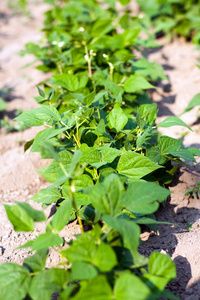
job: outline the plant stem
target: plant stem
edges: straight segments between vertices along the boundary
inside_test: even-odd
[[[84,232],[82,221],[79,215],[75,200],[74,194],[75,190],[75,188],[73,184],[73,180],[71,178],[69,181],[70,190],[70,194],[72,198],[72,205],[75,210],[76,215],[81,231],[82,235]]]
[[[90,58],[88,50],[87,45],[85,45],[85,52],[87,57],[88,67],[88,76],[91,77],[92,77],[91,62],[91,58]]]

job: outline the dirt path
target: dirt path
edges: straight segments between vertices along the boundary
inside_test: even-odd
[[[149,254],[155,250],[170,253],[177,266],[177,280],[171,284],[170,289],[177,295],[186,300],[196,300],[200,299],[200,215],[200,199],[189,199],[182,193],[189,187],[193,187],[195,183],[200,177],[200,164],[188,166],[181,166],[170,189],[173,192],[170,199],[166,204],[157,214],[157,219],[178,224],[178,226],[158,226],[159,236],[145,231],[142,235],[142,239],[147,240],[146,245],[143,249],[143,254]],[[0,91],[10,88],[14,89],[10,94],[4,95],[8,102],[8,108],[4,115],[12,118],[16,109],[21,108],[25,110],[34,108],[37,104],[33,98],[38,93],[34,85],[45,77],[32,66],[26,69],[21,69],[25,64],[32,61],[32,57],[20,58],[16,53],[23,48],[24,44],[29,41],[39,40],[41,35],[36,28],[42,26],[42,14],[46,9],[45,5],[37,2],[37,7],[33,5],[31,9],[32,19],[29,20],[25,17],[13,14],[5,5],[6,1],[3,1],[0,13],[2,17],[0,23]],[[200,72],[196,65],[199,53],[193,46],[177,39],[172,43],[167,44],[157,51],[148,54],[150,60],[163,64],[166,74],[169,78],[169,82],[162,83],[152,95],[159,108],[159,115],[158,122],[170,115],[177,115],[181,113],[194,95],[200,92]],[[23,143],[33,138],[39,129],[32,128],[21,132],[5,134],[0,134],[0,166],[1,172],[0,199],[1,203],[13,203],[13,201],[32,201],[28,199],[47,184],[35,170],[42,168],[47,162],[41,159],[37,153],[23,153]],[[3,206],[0,205],[1,220],[0,225],[0,263],[8,261],[21,263],[29,251],[25,250],[12,250],[20,245],[24,244],[27,239],[35,237],[38,233],[43,231],[44,227],[37,227],[33,233],[15,233],[7,219]],[[182,116],[183,120],[192,127],[193,132],[181,127],[173,127],[169,129],[162,129],[162,133],[178,138],[184,136],[184,143],[185,147],[194,146],[200,149],[200,125],[196,118],[197,110],[194,110]],[[72,224],[62,233],[70,239],[77,230],[76,224]],[[52,253],[48,260],[49,265],[55,265],[59,258]],[[188,224],[192,224],[191,228],[188,232]],[[35,202],[34,207],[40,207]],[[159,43],[167,42],[163,40]]]

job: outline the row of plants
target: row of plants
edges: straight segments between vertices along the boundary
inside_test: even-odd
[[[25,53],[32,53],[41,64],[37,68],[44,72],[51,72],[49,79],[37,86],[39,95],[35,100],[42,106],[23,113],[16,118],[27,126],[43,126],[34,139],[25,143],[25,151],[30,148],[32,152],[40,152],[43,159],[51,158],[53,162],[38,171],[50,184],[47,188],[41,190],[31,199],[42,204],[44,210],[48,205],[56,205],[56,211],[51,220],[47,218],[43,211],[36,210],[26,203],[17,203],[11,206],[4,204],[8,217],[16,231],[34,231],[34,222],[46,222],[46,232],[31,240],[20,248],[29,247],[34,254],[25,259],[22,266],[12,263],[5,263],[0,266],[0,279],[1,297],[8,300],[39,299],[49,300],[54,292],[59,293],[59,299],[91,300],[156,299],[163,297],[167,299],[179,299],[165,288],[167,284],[176,277],[175,263],[168,256],[155,251],[148,257],[144,257],[138,250],[140,242],[141,225],[145,225],[156,231],[157,221],[153,215],[171,193],[164,186],[172,181],[174,174],[178,167],[174,163],[183,163],[183,161],[195,161],[194,155],[200,155],[200,151],[194,148],[185,149],[181,140],[162,135],[157,131],[157,127],[184,126],[190,129],[182,120],[174,116],[168,118],[156,125],[157,107],[150,99],[149,92],[159,80],[166,79],[161,66],[150,62],[139,52],[145,47],[156,46],[153,35],[149,34],[145,26],[124,7],[119,13],[115,7],[115,1],[74,0],[72,1],[48,1],[52,6],[46,14],[43,44],[37,45],[33,43],[27,44]],[[82,232],[69,244],[62,234],[62,229],[76,218]],[[48,252],[53,246],[62,256],[61,264],[54,268],[45,268]],[[143,29],[148,37],[143,40],[140,34]],[[121,0],[121,5],[126,5],[129,1]]]
[[[139,5],[140,10],[142,19],[145,24],[149,27],[153,27],[158,36],[165,34],[169,35],[172,39],[175,36],[181,36],[188,40],[192,40],[192,42],[198,45],[200,44],[200,0],[190,0],[186,1],[182,0],[151,0],[147,1],[143,0],[136,0]]]

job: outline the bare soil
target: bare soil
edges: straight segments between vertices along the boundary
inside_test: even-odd
[[[176,295],[185,300],[200,300],[200,200],[196,198],[188,198],[184,193],[188,187],[192,188],[200,177],[200,159],[197,164],[184,165],[180,166],[173,181],[169,188],[173,192],[165,204],[156,214],[158,220],[171,222],[177,225],[159,225],[157,234],[148,231],[142,232],[141,239],[145,241],[141,250],[143,254],[148,255],[155,250],[170,254],[177,267],[177,279],[168,286]],[[21,264],[28,254],[28,250],[15,250],[18,246],[22,245],[29,239],[33,239],[45,229],[45,224],[38,225],[33,233],[16,233],[7,219],[2,203],[10,204],[16,201],[26,201],[40,210],[40,205],[28,199],[38,191],[48,185],[46,181],[36,171],[50,162],[40,159],[39,153],[24,153],[23,148],[25,142],[33,138],[40,128],[31,128],[24,131],[6,134],[2,132],[0,136],[0,167],[1,171],[0,188],[0,213],[1,217],[0,228],[0,263],[11,261]],[[12,92],[3,95],[8,102],[8,109],[0,115],[1,118],[5,117],[12,120],[17,109],[27,110],[37,107],[37,102],[32,98],[38,94],[35,85],[47,76],[38,71],[32,66],[22,70],[23,66],[34,59],[29,56],[20,58],[17,52],[24,48],[24,44],[29,41],[38,41],[42,35],[37,28],[42,26],[43,13],[48,7],[39,1],[30,5],[31,18],[15,14],[6,5],[6,0],[1,0],[0,17],[0,92],[12,87]],[[163,65],[169,80],[159,84],[157,90],[151,94],[159,109],[157,122],[161,121],[168,116],[178,115],[182,112],[194,95],[200,92],[200,72],[197,65],[200,52],[192,45],[179,38],[171,42],[165,38],[158,41],[163,46],[156,50],[145,52],[149,59]],[[177,138],[184,138],[184,146],[189,147],[196,147],[200,150],[200,126],[196,108],[180,118],[193,128],[193,133],[183,127],[175,127],[158,129],[164,134]],[[62,234],[69,241],[80,230],[75,222],[66,227]],[[59,259],[52,250],[48,259],[48,265],[53,266],[57,264]],[[50,208],[46,213],[50,215]]]

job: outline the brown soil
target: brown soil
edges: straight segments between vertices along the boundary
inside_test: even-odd
[[[171,222],[179,226],[158,225],[158,234],[146,231],[140,237],[146,241],[141,250],[146,256],[155,250],[170,254],[177,267],[177,279],[169,287],[176,295],[185,300],[196,300],[200,298],[200,200],[189,198],[183,194],[186,188],[195,186],[195,181],[199,180],[200,164],[181,165],[170,188],[172,192],[171,197],[156,215],[158,220]],[[6,87],[12,88],[12,92],[6,95],[8,102],[8,108],[4,114],[1,113],[1,117],[13,118],[15,110],[20,108],[24,110],[31,109],[37,106],[36,102],[32,97],[37,95],[35,84],[44,79],[45,75],[38,71],[32,66],[22,69],[25,64],[31,62],[34,58],[27,56],[21,59],[16,53],[23,48],[26,42],[40,40],[41,34],[37,28],[42,25],[43,18],[42,14],[48,7],[40,2],[30,5],[31,19],[18,15],[14,15],[12,10],[6,7],[6,1],[2,0],[0,13],[1,17],[0,24],[0,92]],[[158,122],[171,115],[178,115],[182,112],[194,95],[200,92],[200,73],[196,65],[198,63],[199,51],[195,50],[194,46],[180,39],[170,42],[164,39],[158,41],[164,46],[154,52],[150,51],[146,53],[150,60],[162,64],[170,81],[163,82],[152,95],[159,108]],[[0,197],[1,203],[11,204],[15,201],[27,201],[39,209],[40,205],[28,199],[48,184],[35,170],[42,168],[49,161],[41,160],[38,153],[24,153],[23,148],[25,142],[33,138],[40,128],[31,128],[21,132],[0,134],[0,160],[1,174]],[[9,261],[21,263],[28,254],[27,250],[15,250],[15,248],[34,238],[45,229],[45,224],[38,225],[33,233],[15,233],[7,218],[2,204],[0,210],[1,217],[0,228],[0,263]],[[175,127],[159,129],[164,134],[177,138],[184,136],[184,146],[189,147],[194,146],[200,149],[200,126],[197,116],[197,108],[180,117],[193,129],[193,133],[183,127]],[[71,223],[62,234],[67,240],[72,238],[79,230],[76,223]],[[56,265],[59,259],[52,251],[47,261],[49,266]],[[190,230],[188,224],[193,224]],[[48,210],[47,215],[51,212]]]

